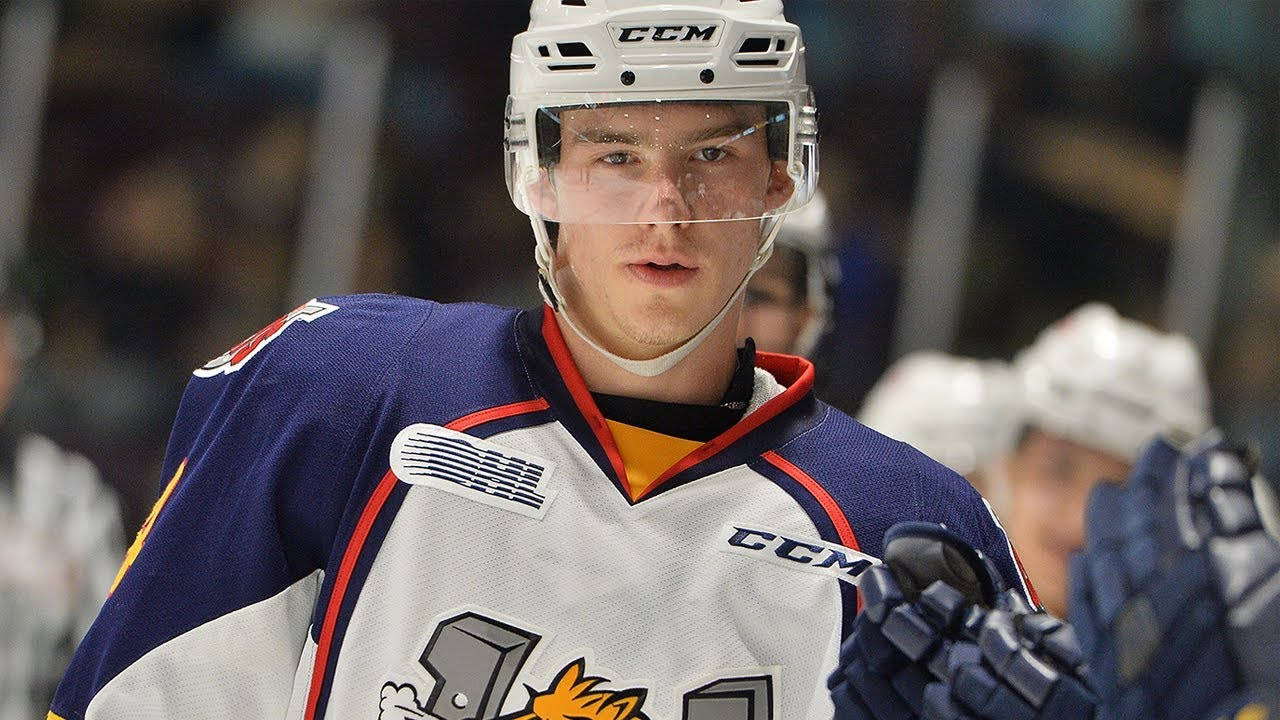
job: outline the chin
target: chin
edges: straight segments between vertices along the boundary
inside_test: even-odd
[[[623,308],[619,317],[622,330],[633,342],[642,345],[665,350],[681,344],[699,331],[710,318],[691,320],[691,313],[674,303],[659,301]]]

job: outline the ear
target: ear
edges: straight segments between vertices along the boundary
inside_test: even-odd
[[[771,164],[770,172],[764,202],[764,206],[767,213],[772,213],[784,205],[791,198],[796,184],[787,171],[787,163],[782,160],[773,160]]]

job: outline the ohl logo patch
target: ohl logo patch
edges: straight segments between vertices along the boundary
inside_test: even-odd
[[[284,315],[194,371],[195,376],[208,378],[223,374],[229,374],[241,368],[272,340],[279,336],[290,325],[297,321],[311,322],[332,312],[337,310],[338,306],[312,299]]]

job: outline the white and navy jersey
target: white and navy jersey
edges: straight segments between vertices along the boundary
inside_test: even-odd
[[[128,564],[57,691],[52,714],[64,718],[402,718],[477,719],[830,720],[833,710],[824,684],[858,607],[853,579],[880,555],[884,531],[904,519],[942,522],[990,556],[1009,584],[1022,583],[1004,534],[966,481],[907,446],[875,433],[812,397],[813,366],[799,358],[761,353],[756,364],[770,377],[743,420],[679,460],[639,492],[633,492],[619,449],[572,361],[551,311],[518,311],[473,304],[443,305],[391,295],[312,300],[197,371],[181,403],[164,467],[165,490],[129,554]]]

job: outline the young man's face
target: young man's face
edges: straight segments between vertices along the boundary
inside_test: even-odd
[[[1024,567],[1046,609],[1060,617],[1066,617],[1068,596],[1068,566],[1070,555],[1082,548],[1084,541],[1084,512],[1089,493],[1097,482],[1123,482],[1131,466],[1127,462],[1108,454],[1076,443],[1063,437],[1032,428],[1007,462],[1009,504],[1002,516],[1006,529]]]
[[[550,194],[559,223],[556,266],[557,281],[578,319],[613,352],[640,359],[659,356],[693,336],[719,312],[748,271],[760,241],[760,216],[778,208],[790,197],[793,185],[783,162],[770,159],[766,138],[764,109],[760,105],[663,103],[562,111],[560,159],[549,175]]]

